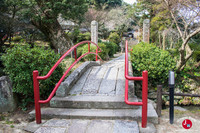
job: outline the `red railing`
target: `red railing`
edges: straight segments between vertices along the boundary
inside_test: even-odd
[[[129,105],[135,105],[142,106],[142,127],[145,128],[146,128],[147,122],[147,104],[148,88],[148,73],[147,71],[143,71],[142,73],[142,77],[133,77],[129,76],[128,71],[128,66],[129,68],[128,61],[128,41],[126,41],[125,52],[125,79],[126,77],[125,86],[125,103]],[[142,102],[132,102],[128,101],[128,81],[131,80],[142,81]]]
[[[77,44],[67,51],[56,63],[50,70],[46,76],[40,76],[38,75],[38,71],[36,70],[33,71],[33,79],[34,93],[35,109],[36,123],[39,124],[41,123],[41,111],[40,104],[42,104],[50,102],[50,101],[54,95],[56,91],[66,76],[73,67],[80,59],[89,54],[95,54],[96,56],[96,61],[98,60],[98,56],[101,61],[101,57],[97,54],[102,51],[101,50],[98,45],[93,42],[89,41],[84,41]],[[50,77],[53,72],[64,58],[73,51],[74,49],[74,52],[75,62],[69,67],[61,78],[58,82],[53,90],[49,96],[46,100],[40,100],[39,84],[39,80],[44,80]],[[76,48],[82,44],[88,44],[88,52],[82,55],[77,59],[77,55]],[[92,52],[90,52],[90,44],[92,44],[96,45],[97,49],[96,48],[96,53]],[[100,51],[97,50],[99,49]]]

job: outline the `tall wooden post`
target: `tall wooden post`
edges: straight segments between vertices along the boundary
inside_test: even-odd
[[[159,118],[161,116],[162,104],[162,85],[158,85],[157,88],[157,102],[156,111],[158,115]]]

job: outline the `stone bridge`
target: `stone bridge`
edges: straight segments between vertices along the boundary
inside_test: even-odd
[[[44,131],[55,131],[71,133],[111,133],[138,133],[140,128],[140,131],[145,130],[145,132],[155,132],[155,128],[149,129],[149,125],[152,125],[158,123],[158,117],[154,108],[151,103],[148,103],[148,125],[146,129],[142,129],[138,126],[141,122],[142,106],[137,106],[127,105],[124,101],[125,85],[124,68],[124,64],[125,56],[123,55],[121,56],[101,65],[96,62],[86,62],[74,71],[61,85],[53,99],[50,102],[50,107],[42,108],[42,115],[43,119],[52,119],[37,127],[34,131],[37,133]],[[134,82],[129,80],[129,101],[136,102],[142,100],[137,98],[134,94]],[[30,115],[34,117],[35,113],[33,110]],[[130,67],[129,70],[133,70]],[[132,72],[129,73],[132,75]]]

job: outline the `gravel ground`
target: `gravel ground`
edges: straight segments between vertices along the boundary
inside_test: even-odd
[[[24,112],[19,110],[17,111],[16,111],[12,113],[1,113],[0,116],[0,133],[27,133],[27,132],[23,130],[23,127],[27,125],[29,121],[28,116],[29,118],[28,112]]]
[[[157,133],[199,133],[200,131],[200,108],[197,106],[187,106],[185,107],[181,107],[175,108],[174,115],[174,123],[172,124],[169,123],[169,109],[162,110],[162,115],[159,119],[159,123],[160,124],[156,125]],[[192,127],[189,129],[184,129],[182,125],[182,122],[186,119],[188,119],[192,121]]]

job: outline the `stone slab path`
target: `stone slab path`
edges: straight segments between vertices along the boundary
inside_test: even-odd
[[[47,121],[46,121],[41,125],[37,127],[34,123],[29,124],[29,125],[25,130],[27,129],[35,133],[139,133],[139,128],[137,122],[133,121],[121,120],[89,120],[71,119],[52,119]]]
[[[68,93],[71,95],[110,95],[108,96],[115,95],[124,95],[125,82],[124,73],[124,55],[121,56],[104,64],[100,66],[91,67],[91,68],[87,70],[74,86],[72,88],[70,92]]]

